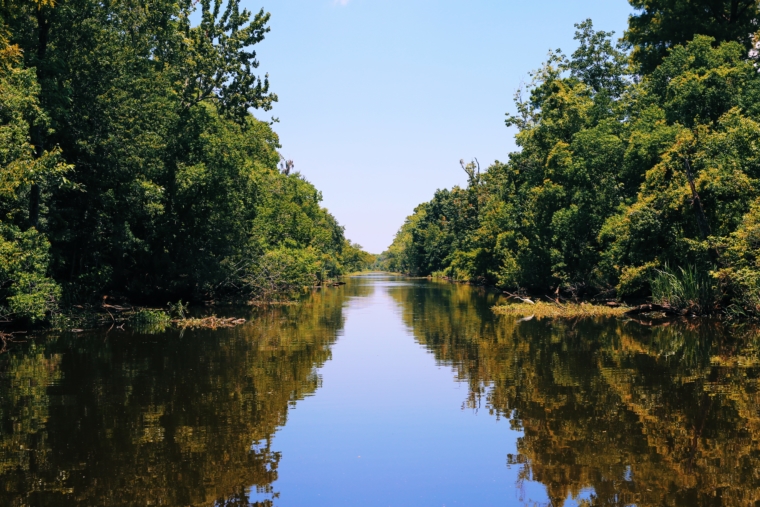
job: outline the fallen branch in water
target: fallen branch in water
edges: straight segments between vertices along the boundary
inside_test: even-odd
[[[19,341],[14,339],[14,334],[25,334],[27,331],[20,331],[9,333],[4,332],[0,331],[0,342],[3,344],[0,348],[0,354],[7,352],[7,347],[8,343],[13,343]],[[24,340],[20,340],[23,342]]]
[[[524,298],[518,295],[505,291],[503,292],[509,296],[509,297],[520,301],[523,303],[533,305],[535,304],[535,302],[528,298]]]
[[[681,316],[687,314],[689,311],[679,310],[666,305],[652,304],[645,304],[626,310],[625,315],[631,316],[649,313],[663,313],[667,315]]]

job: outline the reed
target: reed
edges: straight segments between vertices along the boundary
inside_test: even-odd
[[[666,266],[661,270],[657,269],[650,282],[653,303],[666,305],[678,310],[687,310],[692,313],[699,314],[711,313],[719,301],[719,292],[716,288],[713,280],[707,272],[698,269],[691,264],[685,268],[679,267],[677,271]]]

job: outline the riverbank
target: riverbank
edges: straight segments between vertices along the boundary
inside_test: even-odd
[[[737,312],[733,306],[724,307],[720,305],[720,295],[716,290],[706,298],[696,291],[670,291],[670,297],[661,297],[613,299],[609,298],[599,300],[599,296],[580,297],[576,294],[565,294],[567,298],[559,294],[530,295],[514,294],[500,289],[482,280],[468,281],[456,280],[450,277],[432,275],[427,277],[406,277],[410,279],[423,278],[455,284],[461,284],[484,288],[502,293],[510,299],[507,303],[495,305],[492,309],[495,314],[542,319],[547,318],[624,317],[639,321],[643,317],[647,323],[652,319],[656,320],[678,318],[710,317],[735,322],[757,322],[755,314]]]

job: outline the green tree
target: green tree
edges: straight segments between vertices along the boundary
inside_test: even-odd
[[[655,70],[667,55],[669,50],[692,40],[695,35],[703,35],[712,37],[719,43],[727,41],[738,41],[747,51],[751,48],[753,41],[752,34],[757,31],[760,18],[760,3],[756,0],[628,0],[637,13],[629,17],[629,27],[624,36],[626,42],[633,50],[632,59],[640,73],[648,74]]]
[[[31,225],[42,237],[38,245],[50,244],[49,263],[39,268],[62,286],[65,304],[98,300],[105,294],[161,304],[170,299],[198,300],[219,297],[252,297],[250,281],[279,265],[278,286],[292,296],[296,287],[343,273],[344,233],[336,219],[320,206],[321,194],[300,175],[279,173],[279,140],[269,124],[251,113],[268,111],[277,97],[270,90],[267,76],[259,77],[256,48],[268,32],[269,13],[243,10],[238,0],[116,2],[100,3],[89,0],[62,0],[55,2],[5,2],[0,9],[8,40],[3,51],[16,60],[3,67],[3,162],[2,189],[3,223],[19,228],[14,237]]]
[[[516,114],[507,117],[507,124],[516,127],[518,151],[510,154],[507,163],[496,162],[466,188],[437,192],[433,200],[417,207],[414,221],[408,219],[388,253],[388,259],[405,259],[406,272],[422,274],[437,272],[462,280],[484,280],[509,289],[541,292],[567,290],[576,295],[585,291],[645,296],[658,272],[693,274],[713,301],[700,301],[699,312],[729,308],[732,313],[758,315],[758,276],[752,251],[758,182],[758,119],[760,115],[760,79],[755,62],[742,43],[697,35],[690,42],[670,48],[665,58],[648,74],[631,79],[623,50],[611,42],[612,33],[595,32],[589,19],[575,26],[579,45],[569,58],[557,49],[533,76],[530,84],[516,95]],[[658,281],[686,282],[670,275]]]
[[[0,168],[0,215],[0,311],[5,319],[22,319],[33,322],[43,320],[47,313],[56,309],[60,296],[60,286],[50,278],[49,241],[35,228],[28,228],[28,197],[34,188],[48,192],[68,184],[66,177],[72,167],[61,162],[61,153],[59,148],[48,151],[35,149],[31,142],[32,132],[48,130],[48,119],[38,101],[39,89],[34,70],[23,69],[20,62],[21,52],[18,46],[9,43],[4,33],[0,33]]]

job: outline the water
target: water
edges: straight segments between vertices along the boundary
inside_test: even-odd
[[[760,335],[751,328],[727,330],[717,323],[676,322],[653,327],[624,321],[537,321],[493,316],[489,308],[499,300],[498,294],[461,285],[370,275],[350,279],[347,285],[316,292],[299,305],[252,311],[248,324],[231,330],[141,333],[114,331],[56,336],[15,345],[0,357],[0,506],[188,506],[532,506],[537,505],[760,506]]]

